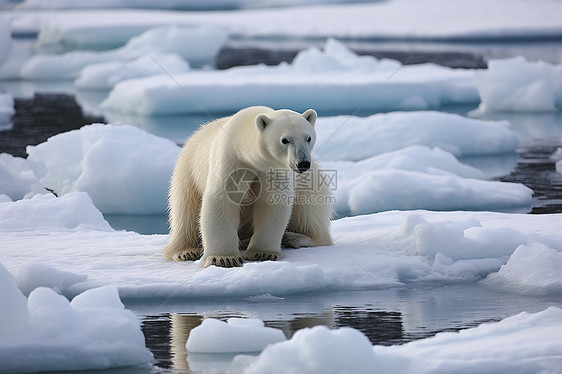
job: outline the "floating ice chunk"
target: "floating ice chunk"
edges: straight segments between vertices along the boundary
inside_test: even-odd
[[[8,278],[6,270],[0,265],[0,288],[2,295],[2,318],[0,326],[0,359],[2,372],[20,372],[101,369],[124,366],[148,364],[154,357],[145,346],[144,339],[136,316],[130,311],[123,308],[115,287],[104,287],[87,291],[79,295],[70,304],[67,299],[48,288],[39,287],[32,291],[27,300],[16,287],[14,282]],[[9,324],[10,330],[4,328]]]
[[[556,170],[558,173],[562,173],[562,148],[558,148],[551,156],[550,159],[554,161],[555,161],[555,166]]]
[[[27,263],[18,269],[16,276],[18,288],[25,294],[28,294],[36,288],[41,287],[48,287],[59,293],[63,293],[69,287],[76,283],[87,281],[87,275],[64,271],[59,270],[47,265],[40,263]]]
[[[37,55],[30,58],[23,66],[21,70],[21,76],[26,79],[73,79],[79,76],[81,70],[89,65],[113,61],[127,61],[149,54],[176,54],[189,61],[195,66],[200,66],[204,64],[212,64],[220,49],[226,40],[226,34],[217,28],[164,26],[151,29],[129,40],[125,46],[113,50],[97,52],[91,51],[74,51],[59,55]],[[151,61],[155,66],[161,69],[156,61]]]
[[[373,352],[373,346],[365,335],[359,331],[352,328],[346,327],[335,330],[331,330],[324,326],[318,326],[311,328],[305,328],[296,332],[290,340],[266,347],[259,357],[244,370],[244,374],[259,373],[269,373],[273,374],[280,373],[316,373],[320,374],[337,373],[372,373],[374,369],[386,372],[378,365]]]
[[[117,83],[123,80],[161,74],[176,74],[185,72],[189,70],[189,64],[179,56],[175,54],[153,54],[149,55],[143,55],[131,61],[124,61],[108,62],[96,64],[91,64],[82,69],[79,76],[75,81],[76,88],[84,89],[110,89]]]
[[[543,244],[520,245],[496,274],[495,272],[491,274],[482,282],[490,287],[510,292],[532,295],[562,294],[562,253]]]
[[[104,213],[141,214],[165,213],[168,184],[177,158],[181,149],[171,141],[151,135],[133,126],[118,126],[94,124],[49,138],[47,142],[27,148],[29,162],[41,184],[53,190],[60,196],[72,191],[83,191],[88,193],[98,208]]]
[[[394,63],[359,57],[334,40],[330,40],[323,52],[315,48],[303,52],[293,65],[284,63],[277,66],[266,66],[262,65],[239,67],[218,71],[200,71],[175,75],[174,80],[164,80],[159,77],[133,79],[117,84],[100,106],[104,111],[111,112],[137,113],[143,115],[190,114],[205,111],[213,113],[235,112],[241,108],[254,105],[291,108],[295,110],[303,111],[311,107],[319,111],[394,110],[419,110],[437,108],[446,104],[477,103],[479,99],[473,80],[473,71],[452,69],[432,64],[401,66]]]
[[[85,193],[75,192],[58,198],[50,194],[43,195],[38,194],[29,199],[25,199],[14,202],[0,203],[0,231],[23,231],[31,229],[47,229],[52,228],[63,229],[86,230],[90,229],[107,231],[112,229],[111,228],[100,212],[93,204],[89,196]]]
[[[482,112],[504,112],[508,111],[523,112],[553,112],[562,109],[562,65],[553,65],[542,61],[534,62],[529,62],[523,57],[519,56],[514,58],[489,61],[487,70],[475,72],[475,80],[482,102],[478,110]]]
[[[286,340],[282,330],[265,327],[263,321],[255,319],[229,318],[226,323],[216,319],[205,319],[202,324],[191,330],[189,337],[186,343],[186,348],[189,352],[202,353],[220,353],[243,352],[260,352],[268,345],[280,342]]]
[[[457,156],[498,154],[516,151],[519,144],[517,136],[509,127],[509,123],[505,121],[486,121],[471,119],[458,115],[439,112],[425,111],[416,112],[398,112],[383,114],[376,114],[365,118],[350,116],[320,117],[315,127],[317,134],[317,138],[314,150],[321,160],[349,160],[356,161],[372,156],[406,147],[412,145],[425,145],[431,147],[438,147]]]

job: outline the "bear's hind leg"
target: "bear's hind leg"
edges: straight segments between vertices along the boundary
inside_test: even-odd
[[[200,259],[203,253],[202,243],[200,238],[198,221],[201,201],[198,194],[188,194],[185,188],[175,188],[173,183],[170,193],[170,210],[169,214],[170,230],[170,241],[163,251],[166,258],[175,261],[194,261]]]

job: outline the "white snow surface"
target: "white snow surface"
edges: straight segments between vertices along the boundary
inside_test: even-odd
[[[83,90],[105,90],[110,89],[117,83],[123,80],[161,74],[176,74],[183,73],[189,70],[189,63],[178,55],[174,54],[152,54],[148,55],[143,55],[133,60],[127,61],[116,61],[91,64],[82,69],[79,76],[75,81],[75,86]]]
[[[143,11],[137,10],[43,12],[25,12],[18,14],[13,27],[41,28],[40,39],[46,43],[58,43],[66,45],[92,45],[123,44],[131,37],[151,27],[167,24],[176,23],[224,28],[229,35],[253,38],[287,37],[292,38],[326,38],[331,36],[341,38],[461,40],[479,40],[542,37],[558,37],[562,32],[558,15],[562,13],[562,3],[550,0],[535,0],[530,8],[528,0],[458,0],[453,2],[446,0],[394,0],[367,4],[345,4],[242,11],[194,12]]]
[[[452,153],[439,149],[436,144],[457,154],[487,154],[493,152],[514,151],[518,143],[512,131],[503,123],[491,123],[469,119],[454,115],[428,112],[382,114],[363,119],[351,117],[320,118],[316,126],[318,133],[317,148],[322,167],[335,177],[333,188],[337,201],[336,208],[340,214],[362,214],[394,209],[477,210],[492,210],[507,211],[528,209],[532,202],[532,191],[523,185],[485,180],[482,172],[459,162]],[[28,146],[28,159],[15,158],[9,155],[0,155],[0,175],[4,175],[5,183],[0,184],[0,193],[14,200],[51,190],[60,196],[74,191],[87,192],[98,209],[105,214],[165,214],[167,205],[166,200],[169,181],[177,158],[181,149],[171,141],[151,135],[135,127],[94,124],[54,136],[36,146]],[[335,157],[337,149],[343,161],[323,161]]]
[[[285,340],[285,336],[281,330],[267,327],[265,327],[263,321],[256,319],[230,318],[225,322],[213,318],[209,318],[204,320],[201,324],[190,331],[189,337],[186,343],[186,348],[188,352],[201,353],[222,353],[245,352],[261,352],[267,345],[277,343]]]
[[[550,249],[548,253],[562,250],[561,214],[531,215],[484,212],[459,212],[393,211],[341,219],[333,222],[332,230],[335,246],[286,250],[284,261],[248,262],[242,268],[228,269],[214,267],[202,268],[198,262],[169,262],[161,253],[168,240],[168,235],[142,235],[132,232],[111,230],[85,194],[73,192],[59,198],[40,195],[32,199],[0,203],[0,232],[2,236],[2,262],[9,271],[14,272],[31,262],[43,264],[63,271],[87,276],[87,280],[72,284],[61,291],[70,297],[90,288],[106,285],[116,285],[122,298],[179,297],[233,297],[269,294],[276,296],[322,290],[354,290],[366,288],[376,289],[407,284],[474,282],[499,271],[503,264],[518,277],[537,294],[556,294],[560,292],[559,279],[551,275],[562,273],[562,266],[558,260],[543,272],[543,261],[533,260],[525,267],[517,265],[521,253],[515,250],[522,245],[535,248],[538,243]],[[520,282],[505,281],[500,286],[506,292],[520,292]],[[53,274],[53,283],[61,279],[60,274]],[[50,276],[46,271],[42,281]]]
[[[176,59],[181,58],[188,60],[194,65],[213,64],[216,56],[227,38],[226,34],[219,28],[192,27],[172,25],[173,26],[163,26],[150,29],[141,34],[130,39],[125,46],[110,51],[73,51],[61,54],[41,54],[33,56],[22,66],[20,74],[24,79],[38,80],[74,79],[78,77],[82,69],[91,64],[120,61],[127,61],[154,54],[153,58],[143,62],[146,71],[146,64],[152,62],[160,73],[164,73],[163,67],[158,64],[157,54],[173,54],[177,55]]]
[[[492,60],[488,62],[488,69],[475,72],[476,85],[482,101],[477,112],[554,112],[562,110],[562,65],[553,65],[544,61],[528,62],[523,56],[500,60]]]
[[[5,373],[40,371],[101,369],[123,366],[148,364],[153,358],[152,354],[145,346],[144,339],[137,317],[130,311],[125,309],[118,296],[117,288],[110,286],[92,289],[78,295],[70,302],[64,297],[49,288],[41,287],[34,289],[27,298],[17,289],[14,279],[0,263],[0,293],[2,316],[0,326],[0,372]]]
[[[453,69],[432,64],[424,64],[404,66],[393,60],[378,60],[371,56],[357,56],[336,39],[329,39],[322,52],[315,47],[300,52],[291,64],[282,63],[276,66],[259,65],[238,67],[217,71],[192,71],[172,77],[155,76],[124,81],[117,84],[100,106],[103,110],[148,115],[211,113],[233,113],[241,108],[254,105],[264,105],[276,108],[290,108],[303,111],[311,107],[320,112],[368,110],[419,110],[432,109],[451,104],[479,103],[479,98],[474,83],[474,72],[469,70]]]
[[[381,372],[401,374],[416,373],[543,373],[559,373],[562,351],[558,338],[562,332],[562,309],[551,307],[543,311],[533,314],[524,312],[495,323],[486,323],[477,327],[457,332],[442,332],[433,337],[416,341],[401,345],[387,346],[372,346],[366,336],[357,330],[346,327],[335,330],[330,330],[323,326],[301,329],[290,340],[269,346],[256,358],[245,356],[237,356],[233,363],[246,374],[261,373],[301,373],[305,374],[372,373],[374,368]]]

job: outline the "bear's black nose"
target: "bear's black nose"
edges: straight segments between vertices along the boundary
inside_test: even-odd
[[[310,169],[310,162],[308,161],[302,161],[298,163],[297,167],[299,172],[305,172]]]

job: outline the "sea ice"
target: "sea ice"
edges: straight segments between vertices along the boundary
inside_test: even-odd
[[[104,62],[133,60],[145,55],[158,54],[175,54],[189,61],[193,66],[201,66],[205,64],[212,64],[219,50],[225,42],[227,37],[225,33],[219,29],[213,28],[177,26],[173,25],[154,28],[130,39],[125,46],[109,51],[73,51],[58,55],[54,54],[44,54],[32,56],[21,68],[21,76],[26,79],[39,80],[73,79],[78,77],[82,69],[91,64],[98,64]],[[156,61],[152,61],[154,65],[161,69]]]
[[[552,112],[562,110],[562,65],[553,65],[542,61],[534,62],[529,62],[522,56],[508,59],[488,61],[488,70],[475,72],[476,84],[482,101],[477,112]]]
[[[142,365],[151,362],[153,358],[151,353],[145,346],[144,338],[137,319],[131,311],[124,309],[115,287],[109,286],[89,290],[75,297],[71,302],[49,288],[41,287],[34,289],[27,298],[17,289],[16,284],[10,274],[0,264],[0,285],[2,317],[0,324],[0,372],[12,373],[20,372],[98,369],[134,365]]]
[[[118,287],[122,298],[169,297],[245,297],[268,294],[278,297],[315,291],[368,289],[420,284],[437,281],[441,284],[478,281],[499,270],[522,244],[533,248],[540,243],[554,250],[562,247],[562,236],[559,223],[562,218],[560,214],[534,215],[481,212],[462,212],[394,211],[335,220],[332,225],[333,246],[284,251],[284,261],[248,262],[242,268],[226,269],[213,267],[203,268],[196,262],[169,262],[161,253],[168,240],[168,235],[142,235],[132,232],[111,230],[85,194],[73,192],[58,198],[41,194],[31,199],[0,203],[0,232],[2,236],[2,261],[8,270],[15,272],[30,262],[44,264],[59,270],[87,276],[87,281],[76,283],[62,291],[68,298],[96,286],[111,285]],[[549,294],[558,289],[545,287],[545,279],[534,275],[540,272],[544,264],[537,260],[523,268],[516,266],[517,277]],[[506,281],[505,292],[519,293],[519,284]],[[555,261],[544,274],[562,273],[561,265]],[[515,265],[519,254],[514,254]]]
[[[143,55],[131,61],[116,61],[91,64],[82,69],[79,76],[75,81],[75,86],[83,90],[103,90],[110,89],[117,83],[123,80],[161,74],[176,74],[183,73],[189,70],[189,63],[176,54],[159,54],[154,53],[149,55]]]
[[[6,195],[12,200],[17,200],[21,199],[27,194],[38,187],[38,180],[26,159],[12,156],[11,154],[5,153],[0,153],[0,193]],[[36,192],[47,192],[41,188],[41,190],[36,190]]]
[[[263,321],[254,319],[231,318],[224,322],[217,319],[208,318],[204,320],[201,324],[190,331],[189,337],[186,343],[186,348],[188,352],[201,353],[222,353],[245,352],[261,352],[267,345],[276,343],[286,340],[282,330],[265,327]]]
[[[535,313],[521,313],[498,322],[488,323],[458,332],[442,332],[433,337],[393,346],[371,346],[367,338],[359,331],[346,327],[335,330],[330,330],[322,325],[297,331],[291,340],[268,346],[257,358],[239,356],[235,357],[233,372],[254,373],[290,373],[323,374],[348,372],[357,373],[372,373],[374,368],[381,372],[401,374],[416,373],[509,373],[554,373],[558,371],[562,349],[558,339],[562,331],[562,309],[551,307],[541,312]]]
[[[479,103],[479,98],[474,84],[473,71],[447,68],[433,64],[426,64],[403,66],[395,61],[379,60],[370,56],[359,57],[335,40],[329,38],[322,52],[314,48],[301,51],[292,64],[283,63],[276,66],[262,65],[239,67],[218,71],[192,71],[174,76],[174,79],[163,79],[159,76],[127,80],[117,84],[100,106],[103,110],[148,115],[190,114],[202,112],[219,113],[235,112],[241,108],[253,105],[265,105],[277,108],[283,107],[301,111],[312,107],[321,112],[372,110],[421,110],[437,108],[443,105],[456,104]]]
[[[71,286],[77,283],[87,281],[87,276],[82,274],[78,274],[66,271],[62,271],[44,264],[30,262],[19,268],[16,275],[18,289],[28,296],[31,291],[39,287],[48,287],[59,293],[63,293]]]

